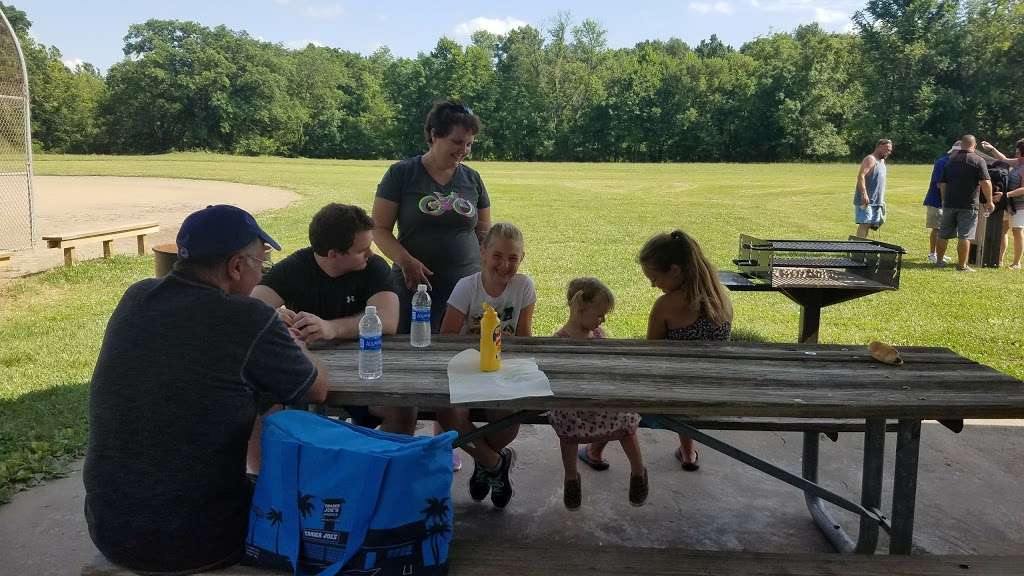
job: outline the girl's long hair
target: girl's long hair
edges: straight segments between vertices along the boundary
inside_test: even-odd
[[[698,243],[691,237],[679,229],[672,232],[659,234],[648,240],[639,253],[638,260],[641,264],[662,272],[668,272],[673,264],[678,265],[681,271],[683,282],[680,290],[685,300],[696,309],[697,308],[717,326],[733,319],[733,308],[727,290],[719,281],[716,268],[704,255]]]

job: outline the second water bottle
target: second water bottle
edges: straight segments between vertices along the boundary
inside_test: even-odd
[[[417,292],[413,295],[411,304],[412,310],[410,334],[410,344],[414,347],[426,347],[430,345],[431,341],[431,299],[424,284],[419,284],[417,288]]]

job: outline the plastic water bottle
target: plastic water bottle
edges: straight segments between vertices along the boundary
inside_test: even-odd
[[[359,327],[360,350],[358,364],[360,379],[376,379],[382,377],[382,323],[377,314],[376,306],[367,306],[364,315],[360,321]]]
[[[410,344],[414,347],[426,347],[430,345],[431,341],[431,298],[427,292],[427,288],[425,284],[418,284],[417,291],[412,298],[412,311],[410,337]]]

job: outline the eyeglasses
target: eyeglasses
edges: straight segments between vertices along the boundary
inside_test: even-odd
[[[269,273],[273,266],[272,260],[269,254],[268,254],[266,259],[261,259],[257,257],[250,254],[244,254],[246,258],[253,260],[259,263],[260,271],[264,274]]]

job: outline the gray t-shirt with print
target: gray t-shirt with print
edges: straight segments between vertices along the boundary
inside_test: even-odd
[[[432,285],[432,325],[439,327],[448,298],[458,280],[480,270],[480,248],[475,229],[479,219],[479,210],[490,207],[489,196],[478,172],[462,164],[458,165],[450,182],[442,186],[433,179],[422,164],[421,155],[395,163],[390,167],[378,186],[376,197],[398,203],[398,240],[405,249],[434,273],[429,279]],[[408,332],[411,292],[406,289],[396,266],[393,276],[401,302],[399,332]]]

